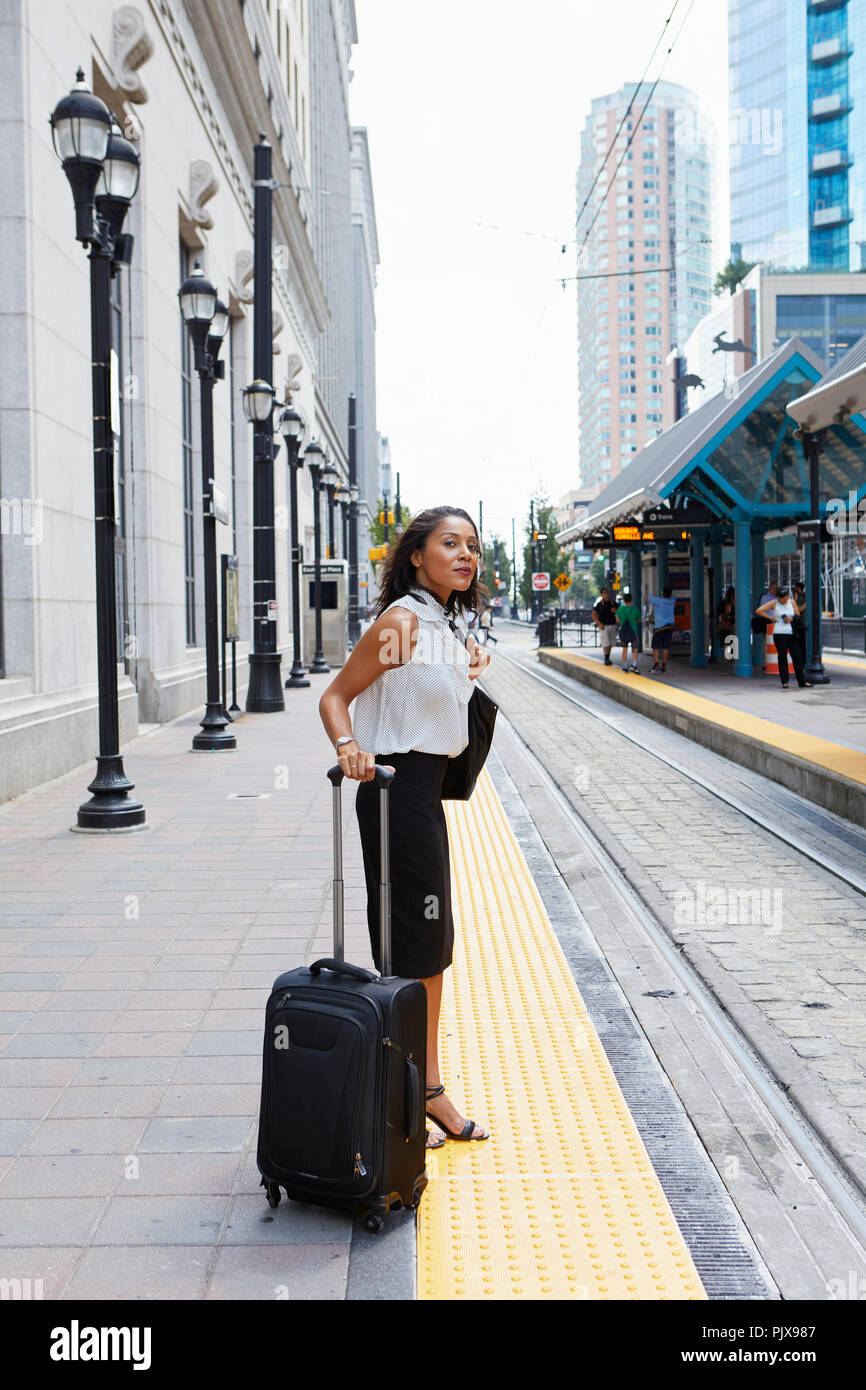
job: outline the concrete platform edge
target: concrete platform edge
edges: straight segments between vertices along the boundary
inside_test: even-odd
[[[732,729],[700,720],[691,714],[660,703],[633,687],[626,687],[607,679],[601,670],[597,673],[558,657],[549,650],[540,650],[537,655],[540,662],[603,695],[612,699],[728,759],[763,775],[812,802],[858,825],[866,827],[866,796],[861,786],[831,771]]]

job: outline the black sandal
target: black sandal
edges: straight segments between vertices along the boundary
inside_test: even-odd
[[[445,1136],[453,1140],[466,1141],[473,1139],[480,1141],[489,1138],[489,1133],[484,1133],[475,1137],[472,1132],[475,1127],[475,1121],[468,1119],[461,1132],[457,1133],[450,1130],[445,1123],[427,1109],[426,1114],[438,1128],[442,1130]],[[444,1083],[438,1086],[426,1088],[427,1100],[432,1099],[445,1092]]]
[[[435,1150],[441,1148],[446,1142],[444,1132],[440,1137],[438,1141],[434,1142],[428,1142],[432,1135],[432,1130],[426,1130],[427,1138],[425,1142],[425,1150]]]

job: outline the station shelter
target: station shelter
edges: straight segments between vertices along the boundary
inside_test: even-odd
[[[725,548],[733,555],[736,631],[727,651],[737,676],[750,677],[760,658],[751,622],[764,588],[766,545],[781,536],[796,535],[798,524],[810,520],[809,466],[787,405],[812,389],[825,373],[824,363],[796,336],[651,441],[590,505],[579,521],[560,534],[561,543],[581,539],[587,549],[628,552],[628,580],[636,600],[671,583],[677,601],[680,646],[688,646],[690,663],[698,667],[721,655],[715,617],[722,592]],[[828,428],[818,462],[819,517],[827,517],[830,500],[858,500],[866,494],[866,417],[857,414]],[[820,614],[806,613],[811,646],[820,644]]]

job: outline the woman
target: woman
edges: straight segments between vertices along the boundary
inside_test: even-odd
[[[782,688],[787,690],[789,682],[788,655],[790,654],[799,688],[811,687],[812,683],[805,679],[800,645],[793,634],[793,620],[797,614],[797,610],[786,587],[779,585],[773,598],[756,609],[756,615],[764,618],[774,624],[773,641],[778,653],[779,674]]]
[[[478,575],[482,552],[477,530],[467,511],[443,506],[420,512],[399,536],[383,562],[375,621],[358,641],[346,663],[321,697],[318,709],[345,776],[360,782],[356,802],[366,878],[368,926],[375,965],[381,970],[379,946],[379,826],[375,763],[390,765],[396,772],[390,795],[392,966],[394,975],[424,980],[428,998],[427,1114],[449,1138],[465,1140],[486,1140],[488,1131],[461,1115],[444,1092],[439,1070],[438,1031],[444,971],[452,962],[453,933],[448,835],[440,793],[450,757],[456,756],[468,745],[468,705],[474,682],[490,662],[490,655],[450,626],[451,618],[482,607],[486,594]],[[440,1147],[445,1137],[428,1133],[427,1147]],[[354,700],[354,732],[348,708]]]
[[[498,640],[492,633],[492,614],[489,606],[485,606],[479,617],[479,622],[480,628],[479,637],[483,635],[485,647],[491,640],[496,644]]]

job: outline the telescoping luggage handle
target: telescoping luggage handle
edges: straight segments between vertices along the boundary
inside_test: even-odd
[[[380,817],[380,945],[383,978],[391,975],[391,894],[389,844],[389,792],[395,773],[387,767],[376,765],[374,781],[379,787]],[[333,891],[334,913],[334,962],[342,962],[344,958],[344,892],[342,850],[341,786],[345,774],[338,765],[328,771],[327,776],[332,784],[334,867]]]

